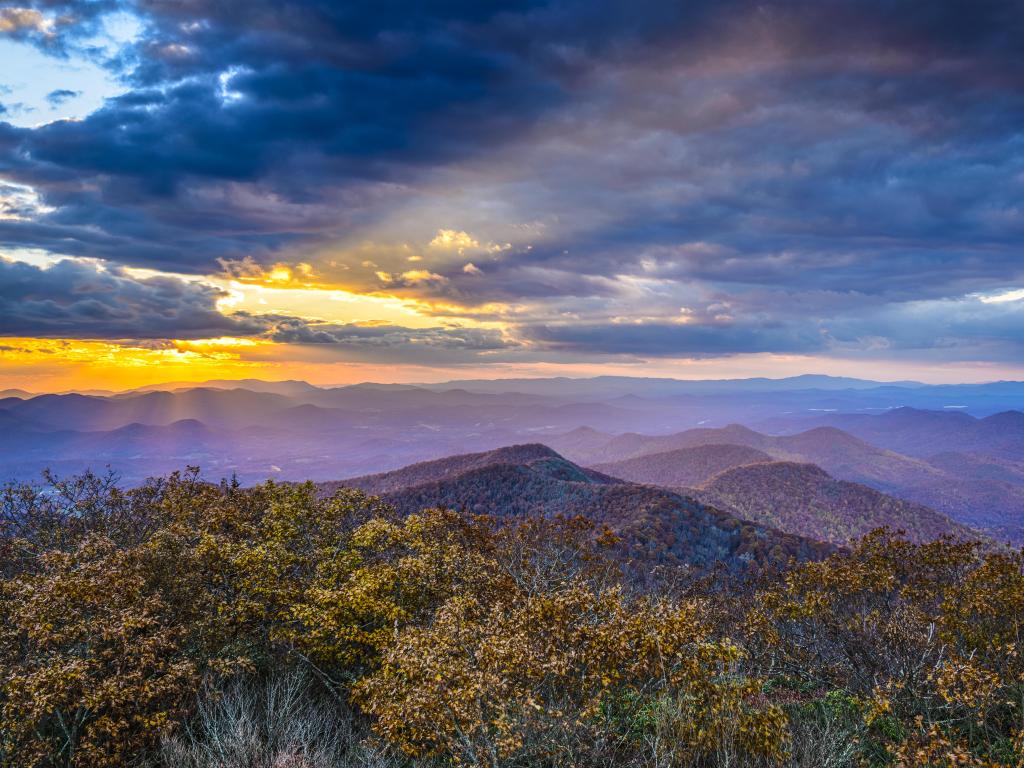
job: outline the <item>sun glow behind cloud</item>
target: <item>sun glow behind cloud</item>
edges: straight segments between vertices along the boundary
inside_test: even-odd
[[[1024,300],[1024,289],[1016,289],[994,294],[981,296],[980,299],[983,303],[996,304]]]
[[[151,344],[82,340],[49,340],[26,338],[5,338],[0,341],[0,374],[6,382],[38,391],[86,388],[125,389],[171,379],[198,380],[223,377],[236,378],[271,369],[265,362],[245,360],[242,353],[271,344],[250,339],[229,338],[180,341],[171,340]]]
[[[57,359],[94,377],[166,375],[162,370],[291,370],[323,383],[383,369],[392,380],[535,372],[628,372],[678,376],[849,370],[914,378],[1012,374],[1024,357],[1020,200],[1024,171],[1019,134],[1024,98],[1006,73],[1016,61],[996,4],[976,8],[911,4],[904,19],[881,0],[836,3],[826,14],[781,3],[664,4],[662,14],[639,8],[627,31],[605,4],[588,8],[588,24],[562,23],[581,11],[558,0],[496,14],[426,2],[399,16],[360,6],[357,26],[344,8],[258,1],[168,4],[19,2],[0,17],[0,167],[1,322],[11,338],[33,337],[49,351],[9,351],[6,370],[43,371]],[[522,47],[511,28],[530,22],[536,45]],[[442,49],[394,41],[445,40]]]
[[[841,375],[863,374],[863,365],[853,361],[819,356],[764,354],[737,354],[722,360],[669,355],[656,360],[640,354],[631,360],[606,356],[590,361],[547,356],[527,340],[519,353],[534,351],[518,362],[503,355],[488,363],[494,352],[484,350],[458,364],[409,360],[398,368],[360,359],[358,348],[346,348],[344,355],[327,345],[304,345],[248,336],[222,336],[209,338],[140,341],[12,338],[0,340],[0,373],[9,384],[36,390],[83,388],[125,389],[172,379],[196,381],[213,378],[302,378],[321,384],[351,383],[362,380],[407,381],[438,381],[456,376],[476,377],[615,374],[693,378],[758,375],[785,376],[814,370]],[[216,306],[229,319],[235,312],[256,318],[285,316],[303,318],[317,327],[360,326],[431,330],[441,326],[489,329],[514,335],[518,312],[528,318],[530,310],[500,303],[470,307],[441,300],[362,293],[317,283],[314,269],[282,265],[238,279],[221,276],[172,275],[155,270],[130,268],[123,270],[127,276],[144,281],[158,278],[179,280],[221,291]],[[982,380],[1020,375],[1016,366],[916,362],[886,366],[887,378],[914,378],[933,381]],[[649,323],[692,324],[692,311],[679,311],[667,318],[637,314],[611,318],[613,325],[642,326]],[[973,298],[975,304],[1006,304],[1019,298],[1017,290]],[[645,286],[649,279],[625,281]],[[53,263],[43,259],[38,266],[49,268]],[[408,342],[415,347],[419,343],[414,335]]]

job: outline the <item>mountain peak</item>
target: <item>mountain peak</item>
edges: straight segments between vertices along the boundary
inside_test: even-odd
[[[655,564],[682,564],[702,572],[720,565],[737,571],[757,563],[785,564],[791,558],[821,557],[831,549],[828,545],[739,520],[669,489],[623,482],[575,465],[542,444],[527,444],[414,465],[382,475],[365,477],[323,486],[327,492],[340,485],[357,487],[380,496],[404,516],[434,506],[507,519],[535,516],[583,517],[600,526],[608,526],[620,539],[619,549],[626,562],[645,571]]]
[[[564,460],[558,453],[547,446],[539,443],[529,443],[503,447],[483,452],[453,456],[420,462],[398,469],[376,474],[355,477],[340,481],[322,484],[327,491],[346,486],[361,489],[370,494],[380,494],[440,480],[480,468],[497,465],[521,465],[542,460]]]
[[[981,420],[985,425],[994,426],[1016,428],[1024,428],[1024,412],[1016,410],[1007,410],[989,416]]]

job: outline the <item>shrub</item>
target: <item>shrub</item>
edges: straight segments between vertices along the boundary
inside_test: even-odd
[[[172,768],[283,768],[432,766],[685,768],[1024,767],[1024,661],[1020,655],[1024,592],[1024,556],[947,539],[919,545],[879,530],[848,551],[746,580],[717,573],[698,580],[668,572],[636,575],[612,533],[580,518],[503,520],[429,509],[401,518],[380,501],[346,489],[326,498],[309,485],[210,486],[191,472],[122,492],[107,478],[88,476],[39,488],[13,487],[0,494],[0,766],[7,768],[101,768],[154,762]]]
[[[985,552],[979,544],[942,539],[918,546],[881,529],[864,538],[851,552],[837,554],[822,562],[802,564],[764,588],[748,618],[748,641],[764,664],[794,679],[836,688],[864,702],[865,735],[861,742],[863,759],[909,766],[978,765],[1020,765],[1024,757],[1019,747],[1024,729],[1024,661],[1019,654],[1024,598],[1024,557],[1019,553]]]
[[[377,719],[377,730],[413,757],[444,755],[466,765],[585,765],[611,754],[624,759],[637,750],[636,729],[622,726],[648,701],[657,709],[641,742],[653,733],[682,760],[701,759],[722,750],[741,756],[779,757],[782,753],[783,717],[778,708],[755,699],[760,686],[739,673],[740,650],[731,643],[710,639],[695,608],[648,599],[626,600],[619,588],[596,589],[572,579],[556,590],[541,594],[506,594],[494,602],[457,598],[442,607],[429,627],[406,629],[385,657],[381,669],[356,685],[357,700]],[[633,702],[634,712],[621,713],[622,702]]]
[[[4,579],[0,585],[0,756],[6,766],[114,766],[145,752],[189,713],[201,681],[214,681],[272,666],[289,651],[295,623],[294,608],[320,570],[347,556],[345,542],[364,521],[387,513],[387,508],[353,491],[318,500],[312,486],[285,487],[269,484],[250,491],[207,485],[187,473],[125,493],[98,480],[31,493],[21,489],[5,513]]]

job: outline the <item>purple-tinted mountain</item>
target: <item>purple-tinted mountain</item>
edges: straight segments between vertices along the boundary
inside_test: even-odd
[[[720,564],[737,571],[750,565],[783,564],[793,557],[802,559],[820,557],[830,550],[825,544],[745,521],[670,490],[622,482],[571,463],[543,445],[521,445],[506,449],[416,465],[396,472],[321,485],[326,493],[344,485],[377,492],[402,514],[411,514],[425,508],[440,507],[499,517],[552,516],[581,516],[610,528],[621,540],[619,553],[646,569],[656,565],[687,565],[703,572]]]
[[[0,403],[7,411],[44,429],[67,429],[85,431],[103,431],[112,430],[135,423],[151,426],[168,425],[184,419],[196,419],[211,427],[241,428],[294,405],[291,400],[279,395],[240,390],[193,389],[181,392],[152,392],[104,397],[73,394],[59,395],[42,395],[28,399]]]
[[[925,506],[893,497],[861,484],[837,480],[816,465],[788,462],[760,462],[728,469],[708,481],[693,494],[702,501],[744,519],[752,520],[789,532],[844,545],[879,527],[903,530],[911,541],[924,542],[946,535],[967,539],[978,539],[978,533]]]
[[[1016,461],[977,454],[950,451],[931,456],[927,463],[948,473],[964,477],[970,476],[980,480],[1000,481],[1012,484],[1024,485],[1024,461]]]
[[[227,390],[242,389],[253,392],[277,394],[288,397],[300,397],[321,392],[321,388],[300,380],[267,381],[256,379],[240,379],[238,380],[209,380],[198,384],[194,382],[169,382],[158,385],[142,387],[132,390],[133,394],[154,391],[175,392],[199,388]]]
[[[730,468],[761,462],[769,462],[773,460],[769,454],[747,446],[728,444],[709,444],[646,455],[636,458],[592,466],[596,470],[627,481],[671,487],[698,487],[720,473]]]
[[[470,471],[498,465],[527,465],[533,462],[548,459],[562,461],[561,457],[549,447],[541,444],[524,444],[499,448],[495,450],[477,453],[451,456],[437,460],[421,462],[389,472],[352,478],[332,483],[322,483],[322,487],[329,490],[339,486],[354,487],[374,495],[385,494],[428,483],[442,481]],[[589,481],[597,483],[613,483],[619,481],[595,471],[581,468],[574,468],[572,472]]]
[[[974,453],[1012,460],[1024,458],[1024,412],[1017,410],[1002,411],[979,419],[961,410],[924,410],[902,407],[880,414],[832,414],[813,418],[813,423],[838,427],[871,443],[908,455],[925,458],[951,450],[967,453]],[[795,420],[778,419],[766,423],[766,428],[779,427],[779,432],[806,428],[808,420]]]
[[[835,477],[931,506],[964,522],[1013,531],[1024,518],[1024,484],[1014,462],[1024,462],[1019,407],[1024,406],[1024,384],[1006,383],[949,388],[802,377],[794,379],[705,382],[599,377],[595,379],[512,380],[423,386],[372,384],[327,388],[299,382],[214,381],[199,387],[176,384],[134,392],[26,396],[20,392],[0,400],[0,481],[34,479],[47,466],[65,475],[110,466],[128,485],[193,463],[213,479],[234,474],[245,484],[272,478],[321,481],[390,471],[410,464],[518,444],[543,442],[578,464],[591,465],[635,459],[645,455],[725,443],[760,452],[775,460],[816,463]],[[971,412],[899,409],[938,401],[968,405]],[[772,419],[782,434],[764,434],[739,424],[764,423]],[[857,435],[826,422],[848,419]],[[694,484],[695,476],[669,478],[674,483]],[[707,472],[729,466],[709,461]],[[952,451],[969,458],[937,457]],[[849,418],[842,410],[862,412]]]
[[[607,468],[612,461],[636,460],[638,465],[652,455],[700,446],[730,443],[762,451],[777,460],[817,465],[837,479],[863,484],[882,492],[927,506],[963,524],[987,530],[997,537],[1024,543],[1024,486],[1004,480],[994,480],[966,464],[957,470],[877,447],[834,427],[819,427],[794,435],[771,436],[762,434],[740,425],[731,425],[721,429],[697,429],[671,435],[656,436],[636,434],[611,435],[576,431],[547,440],[553,447],[581,464]]]

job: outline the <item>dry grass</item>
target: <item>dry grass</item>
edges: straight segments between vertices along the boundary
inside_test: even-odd
[[[292,671],[264,680],[239,680],[221,690],[207,691],[200,701],[196,717],[181,733],[164,741],[161,747],[159,764],[166,768],[392,768],[402,762],[389,756],[386,750],[367,739],[367,731],[351,711],[309,676],[298,671]]]

